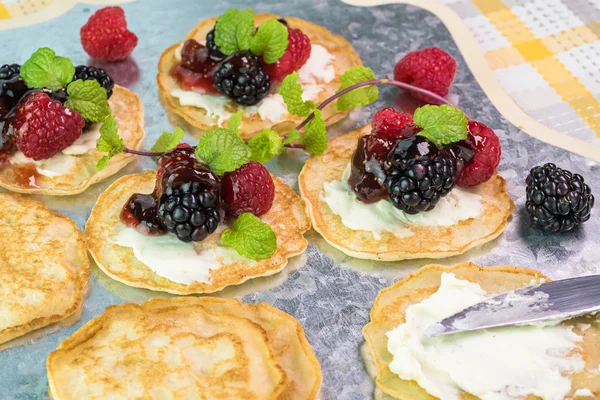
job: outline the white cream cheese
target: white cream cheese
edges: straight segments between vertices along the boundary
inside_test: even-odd
[[[415,381],[431,395],[446,400],[459,400],[461,390],[485,400],[504,400],[521,399],[532,394],[546,400],[562,400],[571,390],[571,382],[568,375],[582,371],[586,365],[580,355],[574,352],[582,338],[574,333],[571,327],[559,326],[526,326],[499,328],[430,339],[424,336],[424,331],[432,324],[467,307],[484,300],[490,296],[478,285],[458,278],[453,274],[443,273],[439,290],[425,300],[406,309],[406,322],[386,333],[388,351],[394,356],[389,369],[403,379]]]
[[[481,213],[483,208],[481,196],[460,188],[455,188],[446,196],[441,198],[434,210],[414,215],[409,215],[396,208],[388,201],[383,200],[370,204],[360,202],[348,182],[351,170],[350,163],[346,168],[340,180],[325,183],[320,198],[329,206],[333,213],[340,216],[344,225],[353,230],[371,231],[376,240],[381,239],[381,232],[389,232],[399,237],[405,237],[411,235],[411,231],[406,227],[410,225],[443,226],[450,226],[464,220],[478,217]]]
[[[132,228],[126,227],[112,239],[112,243],[133,249],[135,257],[158,275],[177,283],[190,284],[194,282],[207,283],[211,281],[211,271],[217,269],[221,266],[237,262],[242,262],[250,266],[256,262],[245,258],[229,247],[221,246],[214,248],[197,250],[195,243],[186,243],[179,240],[174,234],[155,236],[143,234]]]
[[[574,394],[574,398],[581,397],[594,397],[594,393],[590,390],[586,388],[587,389],[578,389]]]
[[[101,125],[100,123],[95,123],[97,124],[92,125],[89,130],[84,133],[70,146],[62,150],[62,153],[66,155],[81,155],[85,154],[91,150],[96,148],[96,143],[101,135],[99,130]]]
[[[310,56],[307,62],[299,71],[299,83],[303,89],[303,100],[317,100],[319,94],[323,89],[322,84],[330,82],[335,78],[335,70],[332,64],[334,56],[329,53],[327,49],[319,45],[313,45]],[[206,110],[208,118],[215,119],[220,127],[232,114],[234,103],[225,96],[219,95],[203,94],[195,91],[176,88],[169,93],[179,101],[182,106],[192,106]],[[258,114],[261,119],[276,123],[283,122],[288,114],[287,107],[284,102],[282,96],[277,93],[270,93],[259,104],[243,108],[246,115],[253,115]],[[181,45],[175,52],[175,59],[181,61]]]

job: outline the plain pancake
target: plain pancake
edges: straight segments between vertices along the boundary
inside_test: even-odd
[[[186,131],[194,133],[198,135],[209,129],[216,127],[216,120],[208,116],[204,109],[191,106],[182,106],[177,99],[170,94],[172,90],[180,87],[170,72],[177,62],[174,54],[181,43],[177,43],[165,50],[159,61],[158,68],[157,81],[161,103],[167,109],[169,118],[172,123],[184,127]],[[322,83],[324,88],[318,96],[315,102],[318,104],[334,94],[341,85],[340,76],[348,69],[362,65],[360,59],[350,44],[344,37],[330,33],[326,28],[294,17],[285,17],[290,27],[299,29],[310,38],[312,44],[324,46],[335,58],[332,63],[337,77],[328,83]],[[285,121],[274,123],[268,120],[262,120],[258,114],[244,116],[239,132],[240,136],[245,139],[250,139],[263,129],[271,128],[280,133],[287,133],[305,118],[288,115]],[[201,22],[191,31],[187,35],[182,43],[189,39],[194,39],[204,44],[207,33],[215,26],[216,18],[210,18]],[[344,117],[348,113],[338,111],[336,107],[336,101],[323,109],[323,117],[328,125],[335,123]],[[281,18],[272,14],[255,14],[255,22],[257,26],[268,20]],[[230,112],[237,112],[237,106],[232,100]],[[272,85],[271,92],[276,92],[276,85]]]
[[[19,195],[0,193],[0,344],[32,331],[62,320],[76,313],[82,305],[86,286],[89,276],[89,264],[83,235],[72,221],[64,216],[49,210],[44,204]]]
[[[56,400],[107,398],[111,399],[150,398],[175,399],[277,399],[288,384],[288,378],[277,362],[265,329],[248,319],[210,310],[192,299],[167,299],[157,298],[141,305],[129,304],[109,307],[104,313],[86,324],[72,336],[59,345],[58,349],[49,355],[47,365],[50,395]]]
[[[514,210],[514,205],[506,191],[506,184],[503,178],[496,174],[487,182],[467,190],[482,196],[483,209],[479,217],[462,221],[450,226],[437,226],[405,225],[413,234],[400,238],[389,232],[381,232],[381,240],[376,240],[371,232],[350,229],[343,224],[340,216],[334,214],[326,203],[321,200],[321,193],[325,183],[340,179],[354,152],[359,138],[370,133],[370,124],[333,139],[323,156],[310,156],[299,176],[300,195],[307,200],[313,227],[331,245],[352,257],[385,261],[422,258],[443,258],[461,254],[470,249],[490,241],[499,236],[505,228],[509,217]]]
[[[401,379],[388,368],[393,356],[387,351],[387,338],[384,334],[405,322],[405,311],[410,306],[421,302],[437,291],[441,282],[441,277],[444,272],[455,274],[457,278],[476,283],[489,293],[498,294],[517,289],[531,284],[532,280],[548,279],[536,270],[511,266],[481,267],[471,263],[465,263],[450,267],[439,265],[430,265],[422,268],[386,289],[381,290],[375,301],[370,314],[370,322],[362,329],[370,353],[366,361],[375,363],[377,374],[376,381],[377,387],[386,393],[381,399],[393,398],[403,400],[436,400],[415,382]],[[600,324],[597,316],[592,318],[586,316],[561,323],[567,326],[574,326],[573,331],[583,337],[579,351],[585,363],[585,370],[571,376],[572,386],[571,396],[576,390],[586,388],[595,393],[600,392],[600,374],[597,367],[600,362]],[[591,324],[591,327],[582,331],[578,324]],[[461,397],[466,400],[478,398],[465,393]],[[540,399],[535,396],[528,396],[527,400]]]
[[[83,192],[91,185],[113,175],[135,159],[135,155],[122,153],[112,158],[102,171],[97,171],[96,166],[98,162],[106,153],[99,152],[95,147],[84,154],[67,156],[74,159],[73,164],[68,173],[52,177],[39,174],[34,163],[13,164],[6,162],[0,169],[0,186],[12,191],[20,193],[54,195],[60,196],[77,194]],[[133,149],[139,149],[145,136],[143,107],[140,99],[136,94],[125,88],[115,85],[113,94],[109,100],[113,115],[117,121],[120,135],[123,139],[126,147]],[[102,124],[95,124],[97,129]]]
[[[303,235],[311,226],[304,201],[297,196],[292,189],[276,177],[272,177],[275,187],[275,197],[271,210],[260,218],[269,224],[277,236],[277,250],[271,258],[248,264],[238,261],[227,264],[222,264],[220,268],[211,271],[211,279],[208,283],[198,282],[187,284],[177,283],[158,275],[136,258],[132,248],[120,246],[113,243],[112,238],[125,228],[120,219],[120,212],[133,193],[151,193],[154,189],[156,171],[148,171],[143,173],[124,176],[113,183],[98,199],[86,224],[86,243],[89,251],[100,268],[112,278],[130,286],[178,294],[209,293],[217,291],[231,285],[236,285],[256,277],[272,275],[282,270],[288,264],[288,258],[301,254],[306,248],[308,244]],[[220,242],[220,234],[218,230],[198,245],[203,249],[216,248]]]

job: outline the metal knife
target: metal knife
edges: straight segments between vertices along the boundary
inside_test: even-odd
[[[595,312],[600,311],[600,275],[587,276],[555,281],[529,286],[499,295],[469,307],[430,326],[425,332],[426,337],[437,337],[457,333],[513,325],[524,325],[538,322],[567,319]]]

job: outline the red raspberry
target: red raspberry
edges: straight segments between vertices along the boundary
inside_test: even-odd
[[[92,57],[100,60],[109,61],[119,61],[128,57],[136,46],[138,42],[137,36],[127,29],[127,24],[122,7],[106,7],[96,11],[82,27],[80,31],[81,42],[85,51]]]
[[[270,210],[274,199],[275,190],[273,181],[271,176],[267,169],[261,164],[255,161],[251,161],[235,171],[225,175],[222,181],[222,185],[221,189],[222,199],[225,205],[227,216],[232,217],[236,217],[246,212],[250,212],[257,216],[261,216]]]
[[[276,62],[272,64],[263,63],[263,68],[272,81],[281,81],[288,75],[298,70],[305,65],[311,54],[311,43],[309,38],[299,29],[288,28],[288,36],[289,44],[283,56]]]
[[[81,135],[85,120],[80,114],[63,106],[61,102],[52,100],[46,93],[38,92],[27,96],[18,107],[11,123],[17,137],[17,147],[26,156],[35,160],[49,159],[59,152],[73,144]]]
[[[469,121],[468,126],[469,135],[467,141],[475,148],[475,153],[471,161],[467,163],[463,170],[455,178],[455,183],[460,186],[465,187],[470,187],[478,185],[487,181],[493,176],[500,162],[502,151],[500,141],[494,131],[481,122],[473,121]]]
[[[411,114],[397,111],[390,107],[388,107],[379,111],[373,116],[372,123],[372,128],[375,135],[387,139],[393,140],[404,136],[402,131],[415,123]]]
[[[410,52],[403,57],[396,65],[394,69],[394,79],[406,83],[431,91],[443,97],[447,96],[450,87],[454,79],[457,67],[456,61],[449,54],[437,47],[431,47],[416,51]],[[413,96],[425,101],[437,104],[436,100],[420,93],[412,92]]]

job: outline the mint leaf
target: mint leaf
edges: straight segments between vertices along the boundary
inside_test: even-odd
[[[321,156],[327,148],[328,139],[326,133],[325,121],[323,120],[321,111],[317,109],[314,112],[314,117],[306,126],[305,131],[301,139],[302,144],[306,145],[306,152]]]
[[[176,147],[180,143],[184,136],[184,131],[180,127],[176,127],[174,132],[169,132],[167,131],[163,132],[151,149],[152,152],[167,152]]]
[[[75,71],[73,64],[68,58],[56,56],[54,51],[46,47],[38,49],[21,67],[20,74],[28,87],[35,88],[47,88],[53,91],[56,91],[66,86],[73,78]]]
[[[288,137],[283,142],[284,146],[286,144],[291,144],[301,137],[300,136],[298,129],[294,129],[288,133]]]
[[[309,100],[305,101],[302,98],[303,90],[301,86],[297,81],[300,75],[296,72],[294,72],[284,78],[279,89],[279,94],[282,96],[285,103],[290,114],[300,116],[308,116],[317,105],[313,102]]]
[[[237,218],[232,225],[231,229],[225,229],[221,235],[221,242],[235,249],[241,255],[253,260],[266,259],[270,258],[277,251],[277,238],[270,226],[251,213],[244,213]]]
[[[422,128],[420,135],[425,137],[437,145],[445,145],[457,142],[466,139],[468,135],[467,128],[468,120],[463,111],[449,105],[425,105],[415,110],[414,117],[415,125]]]
[[[67,107],[79,113],[87,120],[93,122],[102,122],[111,112],[107,99],[107,92],[96,80],[83,80],[79,79],[70,83],[67,87],[68,100],[64,103]]]
[[[244,112],[242,108],[235,113],[230,116],[228,120],[227,127],[229,130],[236,134],[239,134],[239,129],[241,125]]]
[[[255,30],[254,23],[254,12],[250,9],[241,10],[233,9],[227,9],[225,13],[218,18],[215,27],[215,43],[225,55],[230,55],[241,50],[246,50],[250,49],[251,40]]]
[[[262,56],[264,61],[268,64],[274,63],[283,56],[288,46],[288,29],[281,23],[277,20],[272,19],[261,24],[257,31],[250,44],[250,49],[252,53],[258,56]]]
[[[206,132],[200,139],[195,151],[196,157],[206,163],[212,171],[219,175],[223,175],[224,173],[233,171],[250,161],[251,151],[244,141],[239,136],[227,129],[223,128],[216,128]]]
[[[343,111],[358,107],[367,105],[377,100],[379,93],[378,87],[375,85],[369,85],[352,90],[338,98],[337,103],[337,109]],[[375,79],[375,74],[371,68],[362,66],[358,66],[344,72],[340,79],[342,84],[337,93],[355,84]]]
[[[282,153],[284,149],[282,137],[272,130],[267,128],[262,130],[261,132],[249,141],[248,146],[252,152],[251,159],[260,163],[265,163]]]
[[[102,170],[107,164],[110,158],[124,151],[124,143],[122,139],[118,134],[118,127],[115,119],[112,115],[105,119],[105,120],[99,131],[101,135],[96,144],[97,151],[109,153],[108,155],[103,157],[97,164],[97,169]]]

